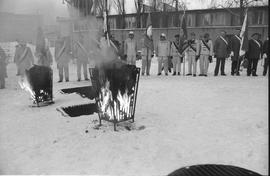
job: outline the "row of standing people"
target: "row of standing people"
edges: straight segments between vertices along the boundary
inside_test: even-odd
[[[199,76],[207,76],[209,64],[216,58],[216,64],[214,72],[214,76],[219,75],[219,69],[222,76],[226,76],[225,71],[225,60],[230,57],[232,59],[231,70],[231,75],[240,75],[240,66],[243,58],[247,58],[247,75],[257,76],[257,66],[259,59],[264,59],[264,68],[263,75],[266,75],[269,65],[269,61],[268,38],[263,44],[259,39],[261,34],[254,33],[249,41],[249,48],[244,57],[240,57],[239,52],[241,43],[240,32],[237,28],[236,33],[229,39],[225,31],[221,31],[220,35],[213,43],[208,33],[207,33],[199,40],[196,39],[196,34],[192,32],[188,41],[180,30],[180,35],[175,35],[175,40],[171,42],[166,39],[166,35],[162,33],[154,51],[144,46],[144,36],[141,41],[142,69],[142,74],[150,75],[151,60],[154,54],[158,57],[158,75],[161,75],[163,68],[166,76],[170,67],[170,56],[172,59],[173,71],[173,75],[181,75],[181,65],[184,61],[185,55],[187,56],[188,68],[187,76],[191,75],[196,76],[197,70],[197,62],[199,59],[199,65],[200,71]],[[137,49],[138,49],[136,40],[134,38],[134,33],[131,31],[127,40],[125,40],[124,49],[124,53],[126,56],[128,65],[129,64],[135,65]]]
[[[225,58],[232,57],[231,75],[240,75],[239,71],[240,69],[241,58],[239,53],[241,43],[240,32],[238,29],[238,34],[233,35],[230,40],[226,36],[226,32],[222,30],[221,34],[214,43],[209,38],[209,33],[205,34],[202,39],[198,40],[197,41],[195,33],[191,33],[188,41],[183,34],[175,35],[175,40],[172,42],[168,41],[165,34],[161,34],[160,39],[156,46],[155,51],[144,46],[144,36],[141,41],[142,69],[142,75],[150,75],[151,59],[155,53],[158,58],[158,75],[161,75],[162,70],[168,75],[170,56],[172,59],[173,71],[173,75],[181,75],[181,64],[182,64],[186,54],[187,55],[188,71],[187,75],[191,75],[196,76],[197,70],[197,60],[199,60],[200,76],[207,76],[209,63],[211,63],[214,56],[216,59],[216,66],[214,71],[214,75],[217,76],[220,68],[221,74],[225,76]],[[69,63],[72,58],[77,58],[77,71],[78,81],[81,81],[81,69],[82,67],[85,80],[89,80],[87,72],[87,64],[89,64],[89,52],[85,49],[83,37],[81,34],[78,41],[74,43],[74,48],[72,51],[70,39],[69,37],[63,37],[58,39],[55,44],[55,59],[59,73],[59,82],[63,82],[64,76],[66,81],[69,81]],[[264,68],[263,75],[266,75],[269,65],[269,61],[268,38],[263,44],[259,39],[260,35],[256,32],[249,41],[249,49],[245,56],[248,60],[247,69],[247,75],[257,76],[257,66],[259,59],[264,58]],[[16,46],[14,61],[16,63],[18,70],[17,75],[21,75],[23,77],[25,70],[29,69],[34,63],[34,57],[30,49],[23,40],[20,40]],[[131,31],[127,40],[125,40],[124,47],[124,53],[127,59],[127,64],[136,65],[136,57],[138,49],[136,40],[134,38],[134,33]],[[47,43],[43,50],[36,50],[35,56],[36,55],[38,59],[37,64],[50,67],[53,64],[52,55],[50,51]],[[4,88],[7,75],[6,68],[6,55],[3,49],[0,47],[0,65],[1,69],[0,76],[0,87]]]

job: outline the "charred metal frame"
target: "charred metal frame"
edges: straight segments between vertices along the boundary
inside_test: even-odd
[[[48,67],[40,66],[34,65],[36,66],[34,66],[28,70],[26,70],[26,76],[29,81],[29,82],[34,93],[34,101],[33,103],[37,105],[37,107],[49,105],[54,103],[53,100],[53,73],[52,69]],[[42,81],[42,84],[37,84],[36,81],[37,79],[41,79],[42,78],[35,76],[41,74],[41,73],[45,74],[47,76],[45,86]]]
[[[99,106],[100,100],[98,96],[95,98],[97,107],[98,109],[99,123],[100,127],[102,124],[102,120],[113,123],[114,125],[114,131],[116,131],[116,125],[122,122],[132,120],[133,123],[135,120],[135,115],[136,105],[138,89],[140,74],[140,68],[136,68],[136,81],[134,87],[134,92],[132,93],[130,105],[129,104],[131,113],[130,117],[126,117],[128,116],[125,114],[123,119],[119,120],[116,118],[115,113],[113,113],[114,118],[110,120],[110,119],[108,116],[108,115],[102,113]],[[98,91],[102,90],[101,89],[98,78],[99,72],[97,69],[89,69],[92,82],[92,86]],[[110,103],[112,103],[111,105],[113,106],[113,102]],[[100,93],[99,91],[98,94]]]

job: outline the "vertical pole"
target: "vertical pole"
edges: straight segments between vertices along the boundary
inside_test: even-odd
[[[244,16],[244,7],[243,0],[240,0],[240,26],[243,22]]]

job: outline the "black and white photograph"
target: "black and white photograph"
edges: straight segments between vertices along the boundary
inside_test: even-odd
[[[269,0],[0,0],[0,175],[81,175],[112,176],[269,176],[269,12]]]

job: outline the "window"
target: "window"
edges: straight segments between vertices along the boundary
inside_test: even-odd
[[[82,21],[74,21],[73,26],[73,32],[75,32],[88,31],[89,29],[88,25],[86,20]]]

